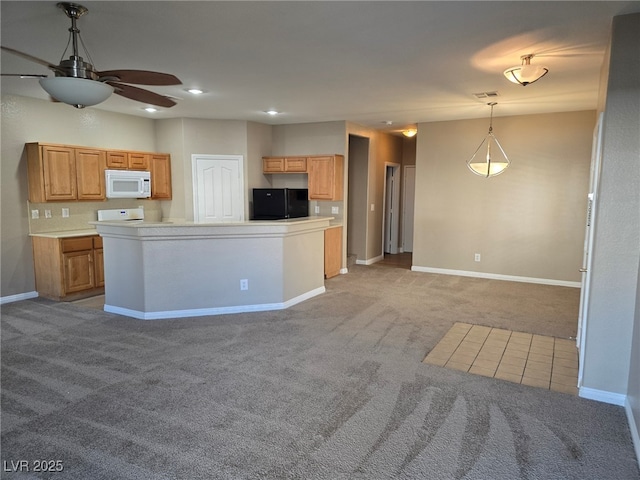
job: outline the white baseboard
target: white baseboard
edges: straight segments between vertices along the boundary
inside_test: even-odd
[[[633,412],[628,398],[628,396],[625,402],[625,409],[631,433],[633,443],[637,459],[640,467],[640,433],[638,427],[640,420],[639,418],[637,423]]]
[[[104,304],[104,311],[143,320],[152,320],[216,315],[240,313],[279,310],[285,309],[313,297],[323,293],[327,290],[322,286],[286,301],[279,303],[247,305],[180,310],[149,312],[145,312]]]
[[[559,286],[578,288],[582,287],[580,282],[574,282],[550,279],[539,278],[496,274],[480,272],[444,269],[428,267],[412,266],[411,271],[430,273],[452,275],[470,277],[491,279],[507,281],[541,284]]]
[[[18,301],[25,300],[38,297],[38,293],[35,291],[31,291],[33,292],[29,292],[1,297],[0,298],[0,305],[7,303],[17,302]]]
[[[594,400],[602,402],[619,406],[624,406],[626,401],[626,395],[591,388],[587,387],[579,387],[579,396],[586,399]]]
[[[384,260],[384,255],[380,255],[380,256],[375,257],[365,260],[356,260],[356,264],[363,265],[371,265],[380,261]]]

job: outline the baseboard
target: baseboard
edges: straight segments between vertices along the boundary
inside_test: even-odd
[[[628,395],[625,402],[625,409],[634,447],[636,455],[636,458],[640,468],[640,433],[638,429],[638,425],[639,423],[635,421],[634,414],[630,404]],[[637,420],[640,422],[640,419]]]
[[[626,401],[626,395],[591,388],[587,387],[579,387],[579,396],[582,398],[599,401],[605,403],[611,404],[619,406],[624,406]]]
[[[196,309],[149,312],[145,312],[104,304],[104,311],[143,320],[152,320],[217,315],[254,312],[286,309],[294,305],[325,292],[327,290],[322,286],[286,301],[280,303],[245,305]]]
[[[37,291],[33,291],[29,292],[1,297],[0,298],[0,305],[7,303],[10,303],[30,299],[39,297]]]
[[[380,261],[384,260],[384,255],[379,255],[381,256],[374,257],[370,259],[364,260],[356,260],[356,264],[363,265],[371,265]]]
[[[451,275],[489,279],[518,282],[570,287],[577,288],[581,287],[581,282],[574,282],[550,279],[539,278],[496,274],[480,272],[444,269],[428,267],[412,266],[411,271],[431,273]]]

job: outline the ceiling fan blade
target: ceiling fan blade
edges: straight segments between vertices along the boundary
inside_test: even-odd
[[[1,73],[0,76],[14,77],[25,78],[47,78],[47,75],[39,74],[15,74]]]
[[[108,81],[106,83],[114,87],[115,89],[114,93],[132,100],[168,108],[176,105],[176,102],[167,97],[155,93],[150,91],[128,85]]]
[[[101,78],[106,78],[113,77],[117,78],[119,82],[136,84],[164,86],[171,85],[180,85],[182,82],[176,77],[170,74],[143,70],[113,70],[109,71],[95,72]]]
[[[1,49],[8,52],[44,66],[52,70],[57,72],[64,73],[64,72],[59,66],[51,64],[51,63],[36,57],[29,54],[24,53],[9,47],[0,46]]]

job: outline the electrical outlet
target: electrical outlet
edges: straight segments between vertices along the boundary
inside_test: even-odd
[[[44,214],[45,212],[45,218],[49,219],[52,218],[52,211],[49,209],[45,209]]]
[[[240,282],[240,290],[245,291],[249,289],[248,279],[241,279]]]
[[[476,262],[480,262],[481,260],[481,254],[479,253],[475,253],[474,257],[474,261]]]
[[[319,214],[320,212],[320,207],[321,206],[317,205],[315,207],[315,214]]]
[[[68,218],[70,214],[69,212],[69,208],[63,208],[62,207],[61,212],[63,218]]]
[[[331,209],[331,213],[334,214],[339,214],[339,207],[337,206],[332,206]]]
[[[38,219],[39,217],[39,210],[35,209],[31,210],[31,218],[34,219]]]

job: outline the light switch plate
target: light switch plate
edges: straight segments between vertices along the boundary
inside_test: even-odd
[[[337,206],[332,206],[331,209],[331,213],[334,214],[339,214],[339,207]]]

